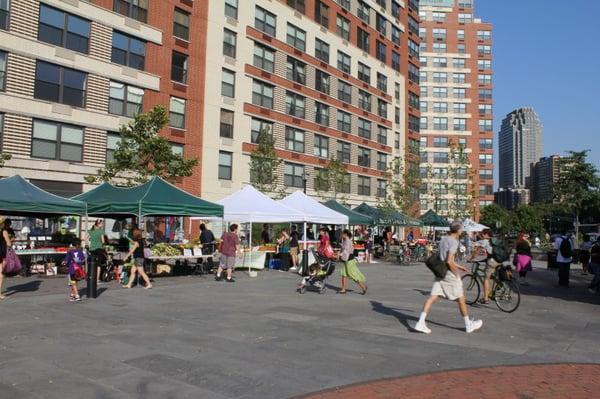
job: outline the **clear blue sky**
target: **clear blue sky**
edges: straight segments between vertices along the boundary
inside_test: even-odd
[[[505,115],[514,109],[525,106],[532,106],[539,115],[544,127],[544,154],[548,155],[571,150],[590,149],[590,160],[600,168],[600,0],[475,0],[475,16],[493,24],[495,123],[496,140],[500,124]]]

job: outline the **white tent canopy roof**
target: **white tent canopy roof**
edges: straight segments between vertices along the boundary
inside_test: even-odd
[[[489,229],[490,228],[486,226],[475,222],[468,218],[463,221],[463,226],[465,231],[468,232],[480,232],[484,230]]]
[[[297,220],[303,220],[303,214],[280,203],[270,198],[253,187],[249,185],[223,199],[215,202],[224,206],[224,212],[223,221],[227,222],[254,223],[282,223]]]
[[[278,202],[302,214],[302,218],[296,219],[290,216],[287,220],[294,221],[299,221],[326,224],[347,225],[349,222],[348,216],[344,215],[329,208],[300,191],[296,191]]]

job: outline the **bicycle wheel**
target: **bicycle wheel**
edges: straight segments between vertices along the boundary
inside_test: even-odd
[[[520,303],[520,291],[518,286],[514,280],[504,281],[495,283],[494,295],[494,299],[497,306],[500,310],[507,313],[511,313],[515,311],[518,307]]]
[[[472,274],[464,274],[461,279],[463,284],[463,288],[466,301],[467,304],[471,305],[475,304],[478,300],[480,296],[481,292],[481,288],[479,282],[476,277]]]

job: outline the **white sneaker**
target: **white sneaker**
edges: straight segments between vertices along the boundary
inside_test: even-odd
[[[414,330],[425,334],[430,334],[431,332],[431,331],[427,326],[425,322],[419,322],[415,325]]]
[[[466,327],[466,331],[467,333],[471,333],[481,328],[483,324],[482,320],[469,320],[469,322]]]
[[[297,268],[296,267],[292,267],[288,270],[291,272],[296,272],[297,270]]]

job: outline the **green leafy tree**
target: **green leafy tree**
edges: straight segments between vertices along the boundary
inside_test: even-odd
[[[279,180],[278,170],[282,162],[275,149],[274,139],[268,128],[264,128],[258,135],[258,144],[254,150],[250,155],[249,167],[250,177],[250,181],[256,189],[262,192],[276,192]]]
[[[330,193],[332,199],[337,200],[339,193],[346,191],[343,186],[348,185],[349,176],[345,164],[340,160],[332,157],[329,161],[326,167],[323,168],[318,171],[315,177],[315,188],[321,197],[325,197]]]
[[[135,115],[134,120],[120,127],[120,138],[112,161],[108,161],[104,169],[99,169],[96,175],[86,177],[86,181],[93,183],[101,182],[122,183],[131,186],[143,183],[156,175],[169,181],[173,181],[178,178],[192,176],[193,168],[198,164],[198,159],[187,159],[180,155],[173,152],[172,145],[165,137],[159,136],[159,131],[167,124],[169,119],[165,108],[159,105],[154,107],[148,112]]]
[[[7,153],[0,153],[0,168],[4,167],[6,161],[10,160],[12,157],[12,155]]]
[[[418,214],[419,210],[419,188],[421,183],[420,179],[418,166],[405,168],[402,158],[396,156],[389,165],[386,175],[386,198],[382,201],[386,207],[392,205],[406,214],[414,216]]]
[[[447,190],[449,195],[448,214],[452,219],[462,219],[468,217],[474,217],[471,211],[473,207],[475,196],[473,181],[473,173],[468,154],[465,150],[464,146],[457,143],[452,143],[450,148],[448,170]]]
[[[559,175],[553,189],[554,198],[561,206],[566,211],[573,215],[575,219],[576,234],[578,234],[581,217],[589,207],[594,206],[598,201],[600,186],[600,181],[597,168],[591,163],[587,162],[587,157],[589,150],[583,151],[569,151],[569,156],[560,159],[558,162]]]
[[[516,230],[531,233],[536,233],[541,234],[544,229],[544,211],[539,207],[526,204],[520,204],[513,214],[514,226]]]
[[[502,232],[507,232],[514,228],[513,216],[509,211],[502,207],[496,204],[492,204],[486,206],[481,209],[480,223]]]

